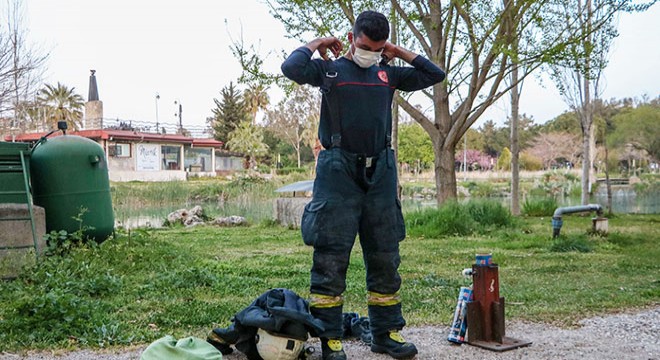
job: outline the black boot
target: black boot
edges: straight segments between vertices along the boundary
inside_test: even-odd
[[[379,335],[373,337],[371,347],[372,352],[389,354],[391,356],[396,359],[411,359],[419,352],[413,343],[407,342],[405,340],[395,329],[387,333]]]
[[[214,346],[217,349],[224,355],[232,354],[233,350],[230,345],[236,343],[238,339],[237,333],[231,329],[218,328],[211,330],[207,336],[207,342]]]
[[[322,360],[347,360],[347,358],[342,345],[341,341],[338,339],[333,339],[321,338],[322,356]]]

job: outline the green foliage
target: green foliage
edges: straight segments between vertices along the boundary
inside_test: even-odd
[[[545,124],[541,125],[541,131],[546,133],[555,132],[561,133],[580,134],[581,132],[579,116],[576,111],[567,111],[548,121]]]
[[[642,174],[640,177],[641,182],[634,184],[634,190],[638,196],[657,196],[657,194],[660,194],[660,174]]]
[[[552,216],[555,210],[559,207],[558,203],[554,197],[546,198],[535,200],[526,199],[522,207],[522,214],[526,216],[540,217],[543,216]]]
[[[634,109],[622,112],[614,116],[613,121],[614,130],[609,133],[608,141],[612,146],[624,147],[628,146],[634,149],[644,151],[654,159],[660,160],[660,119],[660,106],[646,105],[641,105]]]
[[[58,128],[55,126],[58,121],[66,121],[68,128],[78,130],[82,125],[84,101],[82,96],[76,93],[74,87],[70,88],[58,81],[57,85],[46,84],[43,89],[39,90],[38,95],[38,101],[45,111],[45,119],[52,128]]]
[[[212,117],[208,118],[207,120],[213,129],[214,133],[214,138],[220,141],[226,142],[229,138],[229,134],[235,130],[242,122],[249,121],[249,112],[241,94],[241,91],[236,88],[232,82],[226,87],[221,90],[222,100],[213,99],[216,107],[212,109]]]
[[[200,227],[149,231],[141,230],[123,232],[97,246],[77,245],[66,255],[45,257],[37,265],[26,267],[17,280],[0,282],[0,352],[33,349],[52,349],[125,345],[143,346],[167,334],[177,337],[196,336],[204,338],[210,329],[229,325],[231,317],[269,288],[286,287],[306,298],[309,294],[309,271],[313,249],[302,244],[299,231],[265,223],[259,226],[235,228]],[[399,270],[404,281],[402,290],[409,325],[444,325],[451,321],[458,287],[468,283],[459,272],[474,263],[474,253],[491,252],[500,267],[500,291],[511,303],[524,302],[526,306],[512,306],[507,309],[507,318],[573,325],[582,318],[611,311],[656,304],[659,296],[657,278],[660,249],[657,245],[659,216],[655,215],[624,215],[610,220],[610,229],[617,229],[606,238],[590,238],[583,233],[592,221],[587,217],[570,217],[564,227],[562,237],[554,242],[548,219],[525,218],[516,226],[494,228],[484,235],[414,235],[412,227],[407,239],[401,243],[402,264]],[[346,310],[366,313],[364,280],[366,276],[360,246],[355,244],[347,273]],[[484,204],[453,205],[455,214],[472,223],[474,215],[489,223],[505,223],[500,210]],[[254,180],[236,181],[235,187],[249,186]],[[436,210],[427,220],[432,221],[441,212]],[[408,224],[416,218],[405,216]],[[452,221],[448,214],[442,221]]]
[[[268,152],[268,147],[264,142],[263,130],[261,127],[252,125],[250,121],[242,121],[229,135],[229,140],[225,143],[231,150],[242,153],[253,158],[264,156]]]
[[[494,158],[503,153],[504,149],[510,143],[509,138],[509,130],[503,127],[497,127],[493,120],[487,120],[479,129],[483,139],[483,151]]]
[[[430,167],[433,163],[435,157],[431,140],[422,127],[416,123],[409,124],[401,124],[399,127],[399,136],[398,161],[402,163],[416,164],[419,159],[423,168]]]
[[[489,182],[480,181],[478,182],[472,181],[465,184],[471,196],[476,197],[487,197],[494,196],[498,194],[498,190],[493,183]]]
[[[447,203],[436,209],[434,208],[425,209],[407,214],[406,219],[406,226],[409,234],[416,236],[432,237],[445,236],[460,236],[474,234],[482,234],[487,232],[493,228],[504,227],[509,227],[514,225],[512,217],[509,211],[499,203],[491,201],[470,201],[464,205],[455,202]]]
[[[504,147],[497,161],[497,169],[500,170],[509,171],[511,168],[511,161],[512,155],[510,151],[507,147]]]
[[[464,209],[458,204],[453,202],[445,204],[438,209],[425,209],[409,213],[406,219],[406,229],[410,235],[415,236],[436,237],[446,235],[464,235],[471,234],[477,226],[477,224]]]
[[[513,218],[509,210],[499,202],[484,200],[471,200],[465,206],[467,211],[474,220],[479,223],[480,227],[485,230],[491,227],[500,227],[505,228],[514,226]]]
[[[585,253],[592,252],[593,248],[586,236],[569,236],[561,235],[554,240],[549,249],[550,251],[555,252],[580,252]]]
[[[543,165],[542,160],[526,152],[521,152],[519,159],[519,165],[521,169],[529,171],[538,171],[543,169]]]
[[[46,243],[47,247],[45,251],[45,255],[64,255],[70,252],[75,247],[83,244],[89,241],[91,246],[97,243],[91,241],[85,236],[85,232],[95,229],[84,224],[84,216],[88,211],[88,209],[81,207],[80,212],[72,218],[79,224],[77,230],[72,233],[69,233],[64,230],[56,231],[54,230],[44,235],[44,239]]]
[[[558,196],[568,196],[580,191],[580,182],[578,177],[569,172],[551,171],[543,174],[543,178],[540,182],[536,182],[535,187],[541,189],[543,193],[551,195],[555,197]]]

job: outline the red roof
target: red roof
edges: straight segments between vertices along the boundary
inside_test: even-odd
[[[130,141],[140,141],[164,143],[174,143],[191,144],[192,146],[222,148],[223,142],[213,139],[206,139],[194,138],[177,134],[163,134],[145,133],[127,130],[81,130],[79,131],[66,132],[70,135],[75,135],[92,139]],[[48,133],[43,132],[41,133],[26,133],[15,136],[15,141],[20,142],[27,142],[36,141]],[[12,136],[6,136],[5,141],[12,141]],[[51,136],[61,136],[62,132],[56,132]]]

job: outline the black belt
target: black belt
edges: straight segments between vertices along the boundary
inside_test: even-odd
[[[365,168],[369,168],[375,165],[375,160],[378,159],[378,156],[367,156],[363,154],[358,154],[356,159],[359,165],[364,165]]]

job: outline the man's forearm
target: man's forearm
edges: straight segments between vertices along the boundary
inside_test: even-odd
[[[323,41],[319,38],[316,39],[311,41],[305,45],[303,45],[312,51],[313,54],[317,49],[318,49],[322,42]]]
[[[401,59],[406,62],[406,63],[411,64],[414,59],[419,55],[400,46],[396,46],[395,49],[395,55],[396,57]]]

